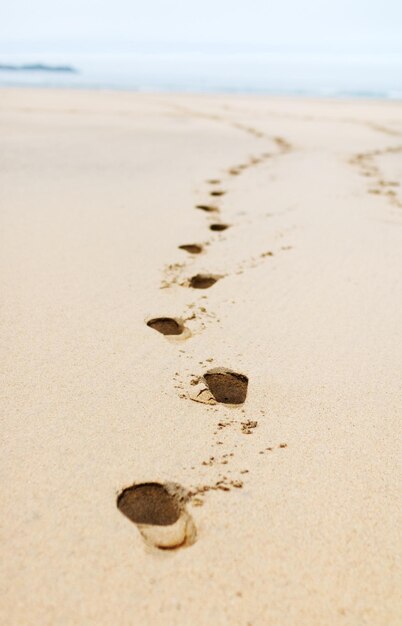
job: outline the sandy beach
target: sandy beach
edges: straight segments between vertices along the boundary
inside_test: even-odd
[[[4,626],[190,626],[397,626],[402,622],[401,571],[400,421],[402,410],[402,108],[400,102],[297,99],[253,96],[205,96],[17,89],[1,89],[0,237],[2,413],[2,593],[0,620]],[[127,489],[146,483],[145,491]]]

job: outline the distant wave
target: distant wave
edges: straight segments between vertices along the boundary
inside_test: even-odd
[[[8,54],[2,50],[0,54],[0,88],[21,86],[50,88],[54,87],[67,88],[104,89],[152,92],[246,93],[344,98],[402,99],[402,54],[325,54],[265,52],[235,53],[228,52],[198,51],[188,52],[179,48],[174,50],[157,49],[153,52],[137,50],[132,52],[100,53],[42,53],[39,57],[37,52]]]
[[[24,64],[20,65],[0,64],[0,71],[7,71],[40,72],[48,72],[71,73],[77,73],[77,69],[71,66],[66,65],[56,66],[49,65],[45,64],[38,63],[36,64]]]

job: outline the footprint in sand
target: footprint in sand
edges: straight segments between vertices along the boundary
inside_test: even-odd
[[[168,317],[161,317],[157,318],[153,318],[146,322],[147,326],[155,330],[164,335],[175,336],[182,335],[186,329],[185,328],[180,320]]]
[[[192,381],[192,388],[189,394],[190,399],[207,404],[213,404],[220,403],[232,405],[239,405],[244,403],[246,399],[248,386],[248,377],[242,374],[226,368],[215,368],[208,371],[202,378]]]
[[[218,179],[211,179],[207,180],[207,184],[208,183],[212,185],[219,184],[222,182]]]
[[[215,284],[222,276],[213,275],[207,274],[197,274],[189,279],[189,286],[196,289],[205,289],[209,288]]]
[[[210,195],[216,197],[223,196],[226,192],[223,190],[212,190],[210,193]]]
[[[117,498],[117,507],[129,520],[136,524],[146,544],[159,549],[170,550],[191,545],[196,541],[196,530],[193,520],[185,508],[185,502],[186,498],[184,490],[178,485],[171,483],[162,484],[149,482],[131,486],[123,490]]]
[[[201,245],[197,244],[184,244],[179,246],[179,249],[181,249],[191,254],[199,254],[203,251],[203,247]]]
[[[202,210],[206,212],[218,212],[219,210],[217,207],[212,205],[199,204],[195,206],[197,207],[195,208]]]
[[[220,232],[225,230],[229,228],[229,225],[224,223],[214,223],[209,226],[211,231]]]

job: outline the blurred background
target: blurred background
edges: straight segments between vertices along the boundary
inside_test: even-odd
[[[236,92],[348,97],[402,98],[402,0],[204,0],[197,2],[190,0],[11,0],[2,0],[0,11],[0,86],[55,86],[143,91]]]

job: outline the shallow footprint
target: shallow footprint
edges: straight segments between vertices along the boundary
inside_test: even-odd
[[[173,318],[165,317],[158,318],[154,318],[148,321],[147,322],[147,326],[159,332],[164,335],[180,335],[184,332],[184,328],[183,324],[179,321]]]
[[[142,483],[124,489],[117,498],[117,506],[121,513],[131,521],[136,524],[144,540],[149,545],[161,549],[167,550],[192,545],[196,538],[196,531],[194,523],[191,517],[186,511],[184,503],[185,499],[184,491],[180,486],[170,483],[163,485],[159,483]]]
[[[200,254],[203,250],[202,246],[198,244],[184,244],[179,246],[179,249],[181,249],[192,254]]]
[[[225,230],[230,227],[229,226],[228,224],[220,223],[214,223],[210,225],[209,229],[216,232],[220,232]]]
[[[189,280],[189,286],[196,289],[205,289],[209,288],[215,284],[220,277],[207,274],[198,274],[194,276]]]
[[[199,204],[195,206],[197,207],[195,208],[202,210],[206,212],[218,212],[219,210],[218,208],[212,205]]]
[[[209,390],[217,402],[228,404],[243,404],[246,400],[248,385],[248,377],[244,375],[225,368],[216,368],[208,371],[203,377],[207,385]]]

